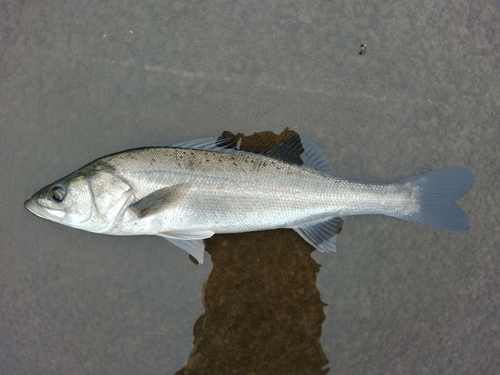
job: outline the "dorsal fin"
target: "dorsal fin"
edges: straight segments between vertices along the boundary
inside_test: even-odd
[[[300,165],[327,173],[331,175],[337,175],[328,157],[317,143],[308,136],[303,134],[294,136],[271,150],[265,155],[267,156],[286,161],[293,164]]]
[[[304,151],[301,157],[304,163],[303,165],[307,167],[321,171],[331,175],[338,175],[328,157],[319,144],[314,141],[313,139],[306,135],[300,135],[301,142],[303,147]]]
[[[263,155],[284,161],[292,164],[299,165],[318,170],[333,175],[337,175],[327,156],[318,144],[308,136],[303,135],[295,135]],[[171,147],[187,148],[203,150],[243,154],[257,154],[249,151],[243,151],[239,149],[240,140],[233,136],[218,136],[183,142],[174,143]]]
[[[170,147],[183,148],[203,150],[212,151],[218,151],[222,152],[230,150],[237,150],[238,143],[235,141],[235,137],[231,136],[217,136],[215,137],[211,137],[194,140],[179,142],[171,145]]]
[[[264,154],[269,157],[285,161],[292,164],[301,165],[305,164],[301,158],[301,155],[304,151],[303,147],[301,142],[300,135],[295,135],[279,145]]]

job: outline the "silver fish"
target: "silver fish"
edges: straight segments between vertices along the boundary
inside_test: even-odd
[[[341,230],[344,217],[352,215],[381,214],[427,225],[451,232],[463,232],[469,228],[467,216],[454,201],[466,194],[473,185],[474,177],[469,168],[453,168],[407,178],[391,183],[375,183],[358,181],[339,177],[319,146],[307,136],[298,134],[264,155],[241,151],[232,137],[216,137],[176,144],[168,147],[134,149],[106,156],[90,163],[58,181],[40,190],[25,202],[25,207],[39,217],[87,231],[112,235],[155,235],[162,236],[188,252],[202,264],[204,251],[203,239],[210,237],[215,233],[233,233],[282,228],[291,228],[298,232],[305,240],[320,251],[335,251],[335,237]]]

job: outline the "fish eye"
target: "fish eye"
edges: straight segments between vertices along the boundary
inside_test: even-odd
[[[61,186],[55,186],[50,190],[49,195],[50,197],[54,202],[59,203],[63,201],[66,193],[65,189]]]

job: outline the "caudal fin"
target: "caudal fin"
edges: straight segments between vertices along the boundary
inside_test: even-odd
[[[406,216],[400,218],[408,221],[422,223],[433,227],[451,232],[463,232],[469,229],[467,214],[454,202],[467,193],[473,185],[474,180],[474,176],[472,172],[469,168],[451,168],[405,179],[397,182],[404,183],[410,183],[418,186],[421,194],[420,201],[420,208],[418,213]]]

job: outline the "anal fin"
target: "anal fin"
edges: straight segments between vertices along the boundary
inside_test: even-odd
[[[304,227],[294,228],[295,231],[305,240],[315,248],[323,252],[336,252],[336,242],[335,244],[336,235],[340,233],[344,222],[342,218],[336,217],[320,223]]]

